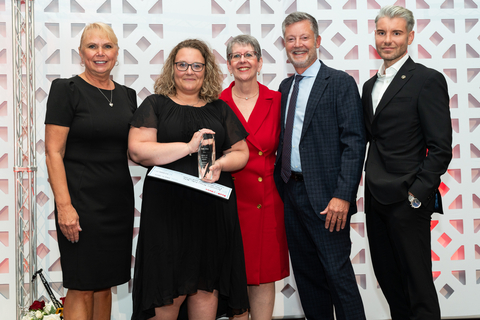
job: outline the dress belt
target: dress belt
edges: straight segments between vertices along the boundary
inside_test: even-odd
[[[303,175],[304,174],[297,172],[293,172],[292,170],[290,178],[298,182],[300,182],[304,180]]]

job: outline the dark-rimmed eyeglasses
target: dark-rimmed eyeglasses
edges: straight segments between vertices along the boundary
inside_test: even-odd
[[[252,60],[257,58],[257,52],[255,51],[248,51],[244,53],[230,53],[228,57],[229,57],[229,59],[233,61],[237,61],[241,59],[243,55],[243,57],[248,60]]]
[[[176,65],[177,70],[182,71],[187,71],[190,66],[193,72],[201,72],[204,68],[205,64],[196,62],[189,64],[185,62],[181,61],[182,62],[177,62],[173,63]]]

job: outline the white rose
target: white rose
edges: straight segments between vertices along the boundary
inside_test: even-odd
[[[56,309],[53,304],[53,302],[47,302],[43,310],[47,315],[53,313],[55,313]]]
[[[43,314],[42,311],[38,310],[35,312],[35,317],[39,319],[42,319],[43,318]]]
[[[31,315],[27,314],[28,315],[24,315],[22,318],[22,320],[33,320],[33,317]]]
[[[45,315],[43,319],[44,320],[60,320],[61,318],[60,319],[60,314],[52,314],[48,315]]]

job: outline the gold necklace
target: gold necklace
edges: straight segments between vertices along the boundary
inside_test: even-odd
[[[241,99],[243,99],[247,100],[252,98],[259,94],[259,91],[257,91],[257,93],[250,97],[246,97],[244,98],[237,95],[233,90],[232,88],[232,90],[233,94],[237,97]]]
[[[194,104],[188,104],[186,103],[177,96],[179,95],[175,95],[176,98],[185,105],[188,106],[190,106],[194,107],[196,105],[200,102],[200,98],[198,98],[198,101]]]
[[[112,107],[113,107],[113,90],[110,91],[111,95],[110,101],[107,97],[100,89],[100,88],[97,87],[97,88],[102,95],[106,98],[109,103],[109,106]]]

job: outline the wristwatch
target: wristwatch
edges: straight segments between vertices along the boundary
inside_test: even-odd
[[[409,201],[412,208],[417,209],[418,209],[421,205],[420,199],[419,201],[413,194],[409,193],[408,198]]]

